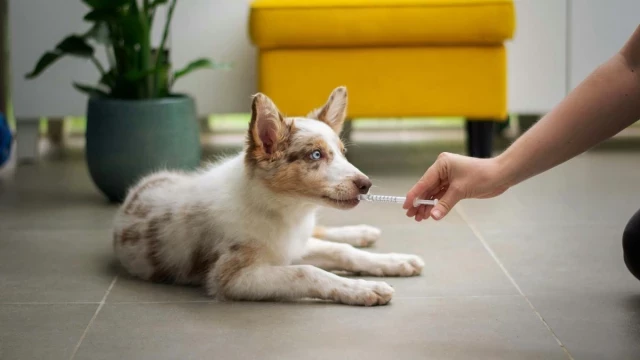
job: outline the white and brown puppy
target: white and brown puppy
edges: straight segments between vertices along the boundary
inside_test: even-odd
[[[424,264],[418,256],[398,254],[373,254],[353,247],[371,245],[381,235],[378,229],[364,225],[335,228],[316,228],[316,213],[320,205],[349,210],[358,204],[357,196],[368,191],[372,183],[366,176],[346,160],[339,134],[346,116],[347,92],[343,86],[333,91],[327,103],[304,118],[285,118],[267,96],[258,93],[253,99],[251,121],[245,150],[234,157],[215,164],[197,173],[187,174],[163,171],[147,176],[132,188],[115,218],[114,235],[114,248],[118,259],[128,272],[143,279],[184,284],[202,284],[209,295],[222,299],[247,300],[288,300],[315,298],[355,305],[381,305],[390,302],[394,290],[386,283],[340,277],[330,271],[342,271],[377,276],[412,276],[420,274]]]

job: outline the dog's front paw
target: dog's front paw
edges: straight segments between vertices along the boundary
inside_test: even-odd
[[[375,254],[371,275],[382,276],[405,277],[420,275],[425,265],[424,261],[419,257],[415,255],[399,254],[392,253],[390,254]]]
[[[346,226],[332,229],[331,237],[334,241],[346,243],[356,247],[371,247],[381,236],[381,231],[377,228],[367,225],[356,225],[352,226]]]
[[[384,282],[369,281],[363,280],[351,280],[349,283],[338,289],[332,291],[331,296],[334,301],[350,305],[368,306],[385,305],[389,303],[393,295],[394,290],[391,286]]]

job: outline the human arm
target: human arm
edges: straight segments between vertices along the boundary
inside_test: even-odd
[[[420,221],[431,216],[438,220],[445,216],[456,203],[465,198],[486,198],[500,194],[512,186],[562,163],[584,152],[601,142],[611,137],[640,119],[640,25],[620,51],[594,71],[550,112],[499,156],[492,159],[476,159],[450,154],[442,154],[408,193],[404,208],[408,209],[407,214]],[[411,208],[415,197],[441,199],[435,208],[427,207]]]

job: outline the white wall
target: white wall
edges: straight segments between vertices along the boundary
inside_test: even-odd
[[[548,111],[563,98],[565,94],[597,66],[618,50],[640,21],[640,0],[516,0],[517,27],[514,40],[508,44],[509,98],[509,110],[518,113],[543,113]],[[174,90],[187,92],[196,97],[200,114],[248,111],[249,96],[256,91],[256,75],[255,50],[250,43],[247,32],[248,6],[251,0],[182,0],[177,6],[171,37],[173,67],[179,67],[191,60],[201,56],[232,63],[233,69],[226,71],[200,71],[180,80]],[[32,68],[40,55],[69,33],[83,31],[89,26],[81,20],[86,10],[79,0],[10,0],[9,22],[12,35],[11,70],[12,92],[16,115],[23,117],[81,115],[85,113],[86,98],[71,87],[71,80],[94,83],[99,76],[91,64],[82,60],[67,58],[61,60],[39,78],[27,82],[23,75]],[[159,29],[155,28],[155,37],[159,39]]]
[[[244,112],[250,112],[250,96],[256,92],[256,52],[248,37],[249,0],[190,0],[179,2],[174,15],[172,38],[172,58],[175,67],[180,67],[194,59],[203,56],[232,64],[232,69],[220,71],[202,70],[179,80],[176,84],[176,91],[188,92],[196,98],[198,109],[201,114]]]
[[[567,0],[516,0],[516,28],[514,39],[507,43],[508,59],[508,104],[510,112],[529,114],[535,114],[548,111],[566,95],[566,48],[567,44],[566,31]]]
[[[640,24],[640,0],[572,0],[570,10],[570,30],[571,38],[569,50],[569,82],[571,90],[575,87],[599,65],[604,62],[617,52]]]
[[[62,59],[39,77],[33,80],[26,80],[23,76],[31,70],[45,50],[51,49],[66,36],[72,33],[86,31],[88,24],[83,22],[82,18],[87,10],[78,0],[9,0],[10,46],[10,69],[11,93],[16,116],[24,117],[80,115],[85,113],[86,101],[85,97],[79,94],[71,86],[72,81],[91,83],[97,82],[98,73],[89,62],[72,58]]]
[[[16,117],[24,117],[85,115],[86,97],[72,87],[72,81],[95,84],[100,76],[90,62],[73,58],[63,58],[36,79],[26,80],[23,75],[31,70],[41,55],[71,33],[81,33],[90,27],[82,18],[88,9],[78,0],[10,0],[9,13],[11,44],[11,90]],[[202,70],[180,80],[176,85],[176,91],[186,91],[196,97],[199,113],[204,114],[213,113],[246,112],[249,108],[250,95],[255,92],[255,54],[247,36],[248,0],[183,0],[178,3],[174,16],[170,43],[173,49],[172,60],[177,69],[197,57],[206,56],[218,60],[233,63],[233,69],[226,71],[214,71]],[[158,45],[161,35],[161,26],[156,26],[154,30],[154,42]],[[156,20],[165,19],[159,13]],[[155,21],[160,25],[163,21]]]

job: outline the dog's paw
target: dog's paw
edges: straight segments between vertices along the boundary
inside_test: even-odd
[[[381,236],[381,231],[377,228],[367,225],[355,225],[353,226],[347,226],[330,229],[327,235],[331,238],[332,241],[346,243],[356,247],[371,247]]]
[[[380,276],[407,277],[420,275],[425,265],[424,261],[419,257],[415,255],[401,254],[389,253],[391,254],[375,254],[374,260],[371,271],[370,270],[371,275]]]
[[[389,303],[395,291],[391,286],[384,282],[369,281],[357,279],[359,280],[352,280],[346,285],[336,290],[332,291],[331,295],[334,301],[350,305],[368,306],[385,305]]]

